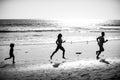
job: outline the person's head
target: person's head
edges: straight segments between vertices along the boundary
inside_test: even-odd
[[[11,42],[10,47],[14,47],[14,43],[12,43]]]
[[[101,32],[101,35],[104,36],[105,36],[105,32]]]
[[[58,33],[58,38],[61,38],[62,36],[61,32],[59,35]]]

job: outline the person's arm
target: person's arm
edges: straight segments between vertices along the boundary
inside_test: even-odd
[[[56,44],[58,44],[58,38],[56,41]]]
[[[103,42],[106,43],[108,40],[107,39]]]
[[[65,40],[61,42],[63,43],[67,41],[65,41]]]
[[[96,39],[98,43],[99,37],[96,38]]]

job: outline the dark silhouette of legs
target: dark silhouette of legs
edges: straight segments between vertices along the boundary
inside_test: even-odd
[[[4,59],[5,60],[13,58],[12,64],[13,63],[14,65],[15,61],[15,56],[14,55],[9,57]]]
[[[11,57],[7,57],[9,58],[5,58],[4,60],[11,59]]]
[[[59,49],[59,47],[57,47],[55,51],[54,51],[50,57],[51,60],[53,56]]]
[[[97,61],[99,58],[99,54],[100,56],[101,52],[105,51],[104,50],[103,46],[99,46],[100,49],[97,51],[96,52],[97,58],[96,56]]]
[[[100,53],[101,55],[101,51],[99,51],[98,50],[96,59],[98,60],[99,58]]]
[[[62,58],[65,59],[66,59],[65,56],[65,49],[61,46],[57,46],[56,50],[54,51],[50,57],[51,60],[53,56],[60,48],[63,52],[63,54]]]
[[[59,48],[63,51],[63,55],[62,58],[65,59],[66,59],[65,56],[65,49],[62,47]]]
[[[15,62],[15,56],[13,56],[13,65]]]

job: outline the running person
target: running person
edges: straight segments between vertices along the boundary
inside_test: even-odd
[[[14,65],[15,61],[15,57],[13,51],[14,53],[14,44],[12,42],[10,45],[10,50],[9,54],[10,56],[9,57],[4,59],[5,60],[13,58],[12,64],[13,63]]]
[[[62,33],[58,34],[58,39],[56,41],[57,47],[50,57],[51,60],[53,56],[60,48],[63,52],[63,54],[62,58],[65,59],[66,59],[65,56],[65,50],[62,45],[62,43],[66,42],[62,40],[62,34],[60,34]]]
[[[104,51],[103,44],[104,43],[108,41],[109,40],[105,40],[104,38],[105,34],[104,32],[101,32],[101,36],[98,37],[97,40],[99,48],[98,52],[97,50],[96,52],[96,56],[97,54],[96,59],[99,59],[99,55],[102,54],[100,53]]]

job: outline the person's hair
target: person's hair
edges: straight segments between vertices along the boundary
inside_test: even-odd
[[[58,33],[58,38],[61,38],[62,36],[61,32],[59,35]]]
[[[105,32],[101,32],[101,35],[104,36],[105,34]]]
[[[14,47],[14,43],[12,43],[11,42],[10,47]]]

